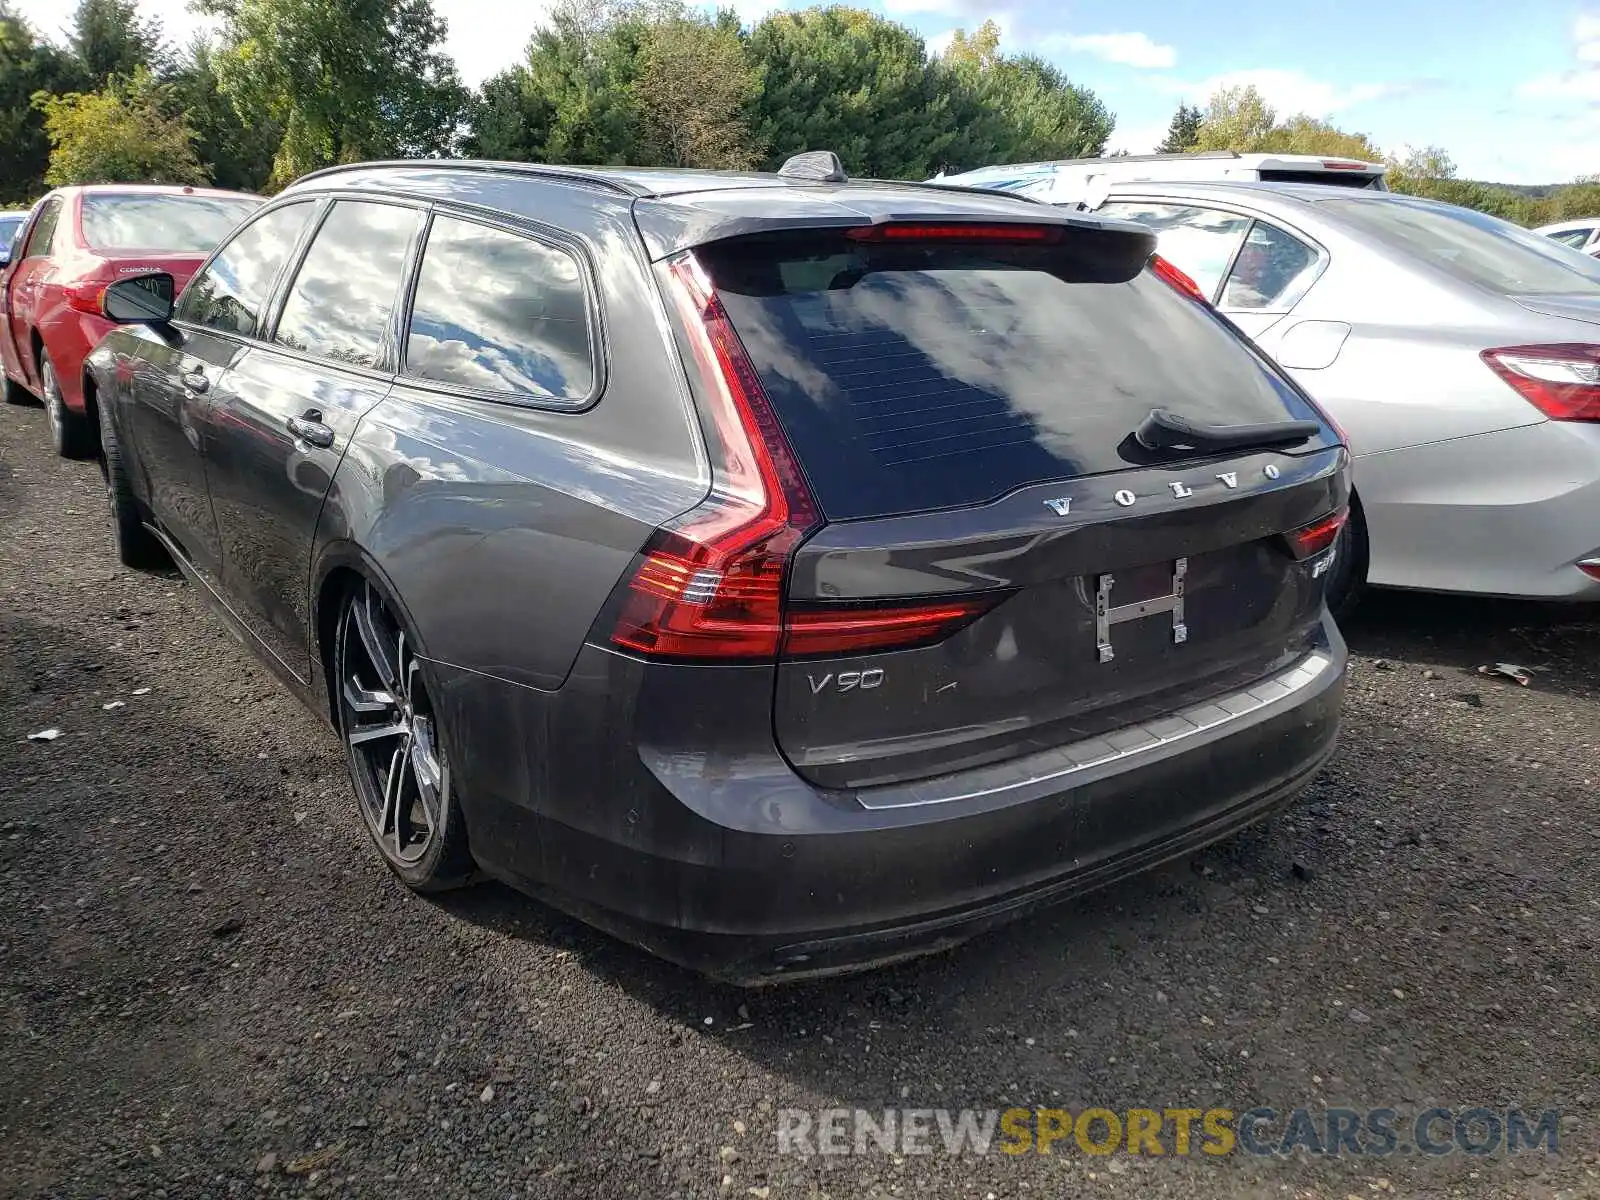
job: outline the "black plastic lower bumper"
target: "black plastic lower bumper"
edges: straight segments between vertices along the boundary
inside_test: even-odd
[[[1343,690],[1345,649],[1329,623],[1328,668],[1291,703],[1220,727],[1173,753],[1023,802],[973,809],[954,804],[871,812],[808,788],[785,769],[766,777],[748,760],[711,783],[701,762],[691,778],[653,774],[643,783],[638,755],[609,796],[590,793],[581,811],[476,793],[468,812],[474,850],[487,873],[663,957],[728,981],[751,984],[860,969],[945,948],[1034,910],[1116,881],[1227,836],[1291,802],[1334,749]],[[740,798],[739,826],[726,816],[735,784]]]

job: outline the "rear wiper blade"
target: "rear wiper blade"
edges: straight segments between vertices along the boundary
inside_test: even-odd
[[[1306,441],[1322,432],[1320,423],[1313,420],[1289,420],[1254,424],[1212,425],[1195,422],[1167,409],[1159,408],[1152,410],[1134,433],[1134,440],[1146,451],[1175,451],[1201,453],[1279,446]]]

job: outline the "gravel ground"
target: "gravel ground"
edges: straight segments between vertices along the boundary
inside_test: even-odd
[[[1572,612],[1421,597],[1376,598],[1349,632],[1356,654],[1341,752],[1304,801],[1286,816],[1199,856],[937,958],[854,979],[749,993],[716,986],[615,943],[495,885],[431,901],[407,894],[367,848],[335,740],[258,668],[178,577],[133,575],[113,563],[95,467],[52,459],[38,409],[0,409],[0,1140],[6,1150],[0,1193],[19,1196],[754,1197],[1374,1196],[1598,1196],[1600,844],[1600,626]],[[1007,1106],[1489,1107],[1562,1108],[1560,1152],[1489,1156],[1091,1158],[1063,1142],[1052,1155],[780,1157],[777,1108]],[[1536,667],[1529,688],[1475,673],[1495,659]],[[25,735],[53,725],[63,736],[42,744]]]

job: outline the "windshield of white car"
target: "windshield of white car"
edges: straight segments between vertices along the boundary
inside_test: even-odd
[[[1503,220],[1472,210],[1443,204],[1399,202],[1383,203],[1344,197],[1322,201],[1345,222],[1387,244],[1413,254],[1459,278],[1503,295],[1572,293],[1600,290],[1600,262]]]

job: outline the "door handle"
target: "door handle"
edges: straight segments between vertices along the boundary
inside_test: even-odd
[[[202,370],[195,369],[182,373],[180,380],[187,391],[199,394],[205,393],[209,387],[209,380]]]
[[[296,437],[314,446],[325,448],[332,446],[335,436],[333,430],[321,421],[321,412],[313,409],[300,416],[292,416],[287,419],[287,427]]]

